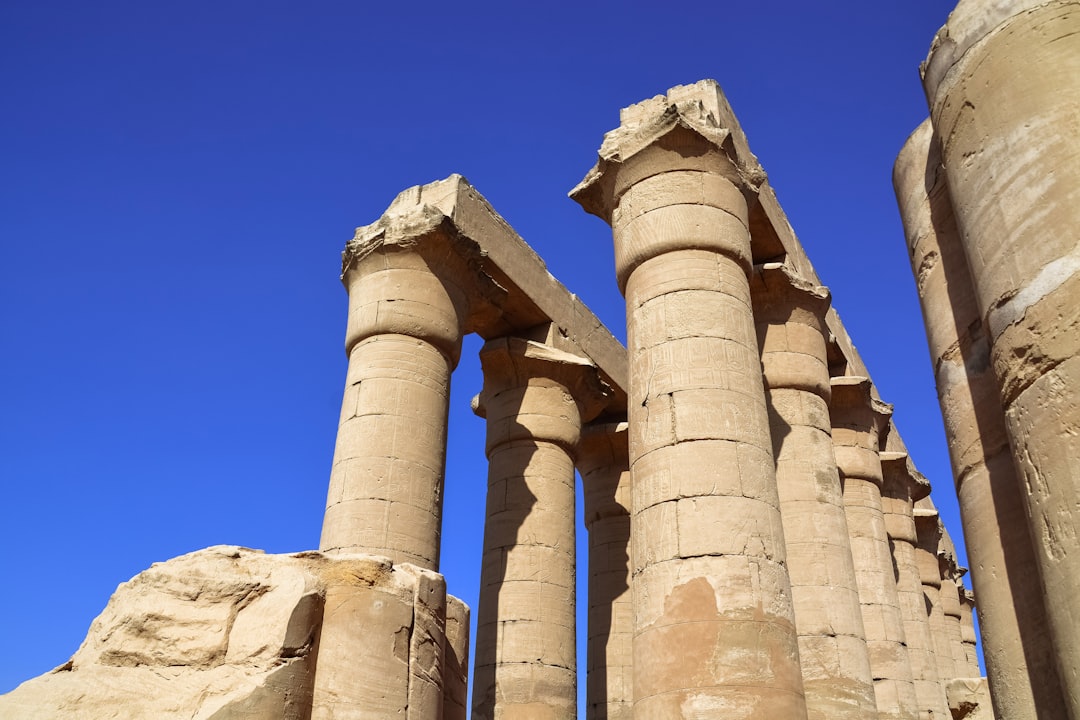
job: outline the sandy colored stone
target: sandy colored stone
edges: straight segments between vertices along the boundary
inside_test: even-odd
[[[947,684],[947,692],[951,714],[954,720],[995,720],[995,716],[986,679],[979,677],[954,679]]]
[[[216,546],[157,564],[120,586],[101,615],[94,621],[83,644],[68,663],[0,697],[0,716],[14,720],[94,720],[98,718],[234,720],[306,720],[310,718],[386,718],[413,708],[408,718],[443,718],[441,698],[425,691],[415,680],[426,678],[432,688],[438,683],[442,647],[443,607],[448,603],[459,616],[467,612],[457,599],[447,600],[441,576],[408,565],[392,566],[386,559],[370,556],[328,557],[315,552],[274,556],[236,546]],[[349,631],[364,638],[355,646],[333,629],[333,618],[342,619],[343,606],[334,606],[343,586],[361,591],[346,598],[344,611],[357,625]],[[348,673],[335,672],[335,655],[349,657]],[[328,693],[338,694],[332,708],[324,704]],[[399,694],[382,696],[381,691],[395,688]],[[369,694],[357,701],[357,692]]]
[[[480,353],[485,382],[476,409],[487,420],[488,492],[474,678],[473,718],[576,718],[575,474],[573,457],[584,423],[600,412],[612,390],[602,382],[593,362],[523,338],[504,338],[487,342]]]
[[[630,521],[632,494],[629,469],[627,427],[625,422],[595,424],[585,427],[576,452],[577,464],[585,491],[584,504],[584,523],[589,535],[588,621],[586,719],[629,720],[633,715],[633,671],[632,662],[633,612],[631,592]]]
[[[931,484],[915,470],[906,452],[885,451],[880,453],[883,474],[882,503],[886,527],[892,548],[898,595],[908,654],[920,716],[923,720],[946,717],[948,710],[948,702],[944,684],[939,676],[935,655],[935,648],[919,570],[916,549],[918,538],[914,518],[914,502],[929,496]]]
[[[606,134],[597,165],[571,196],[613,226],[617,280],[626,298],[630,372],[628,392],[629,456],[633,497],[631,523],[635,716],[662,718],[724,713],[732,717],[805,715],[774,469],[768,459],[771,443],[747,276],[751,263],[747,196],[763,178],[752,155],[742,154],[712,112],[721,97],[717,86],[703,83],[623,111],[621,127]],[[729,467],[731,471],[688,483],[698,468]],[[671,469],[692,467],[696,470],[686,474]]]
[[[587,358],[595,355],[612,391],[607,398],[619,409],[623,404],[627,357],[621,346],[586,307],[547,272],[541,260],[462,177],[454,176],[441,181],[402,192],[377,222],[359,228],[343,254],[342,278],[350,296],[345,345],[349,363],[320,548],[327,552],[370,552],[438,570],[450,375],[459,360],[462,336],[474,331],[488,339],[547,326],[553,343]]]
[[[824,317],[829,305],[828,291],[805,280],[786,267],[777,263],[755,266],[750,285],[767,397],[778,488],[808,716],[812,718],[868,718],[876,715],[876,703],[841,486],[832,447],[828,403],[831,392],[827,360]],[[856,656],[843,663],[835,649],[838,636],[848,640],[846,651]]]
[[[862,377],[846,376],[832,378],[830,404],[836,461],[843,484],[843,498],[849,530],[852,553],[879,717],[916,718],[919,712],[894,566],[882,503],[882,472],[879,449],[884,443],[892,407],[872,397],[870,380]]]
[[[943,565],[939,558],[942,536],[942,526],[936,509],[925,506],[927,498],[913,511],[917,532],[916,559],[924,594],[939,679],[946,685],[958,676],[950,641],[952,636],[944,612],[942,587],[944,583],[942,573]]]
[[[1002,3],[961,1],[936,39],[924,66],[924,82],[932,121],[940,139],[942,160],[979,311],[990,346],[989,354],[1006,419],[1012,453],[1020,475],[1032,540],[1046,598],[1046,613],[1065,702],[1072,717],[1080,717],[1080,568],[1080,477],[1076,465],[1080,443],[1072,429],[1080,423],[1080,405],[1073,390],[1080,378],[1080,252],[1075,231],[1080,224],[1080,149],[1075,129],[1080,119],[1080,46],[1074,41],[1080,29],[1080,7],[1073,1]]]
[[[1029,532],[1024,499],[1009,447],[1008,435],[989,355],[989,343],[976,298],[974,285],[960,239],[940,155],[940,147],[928,119],[911,135],[897,159],[893,178],[927,333],[955,480],[973,585],[981,599],[978,611],[990,691],[999,717],[1034,718],[1038,708],[1047,713],[1065,714],[1042,593],[1042,584]]]
[[[977,652],[978,636],[974,624],[975,605],[973,593],[963,586],[958,586],[961,608],[961,636],[965,658],[965,677],[981,677]]]

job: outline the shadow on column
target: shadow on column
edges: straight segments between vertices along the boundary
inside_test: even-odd
[[[768,414],[771,440],[773,453],[774,467],[778,466],[779,459],[782,455],[783,446],[785,440],[791,432],[791,426],[781,415],[775,408],[771,394],[766,390],[765,398]]]
[[[590,554],[588,590],[588,623],[587,654],[599,660],[588,666],[586,697],[586,720],[609,720],[609,669],[606,650],[610,646],[614,604],[629,588],[628,578],[632,572],[628,550],[630,541],[630,514],[616,501],[617,484],[606,483],[602,494],[595,491],[592,497],[608,512],[591,520],[589,532],[589,544]],[[603,561],[602,568],[597,566],[601,557]],[[582,483],[584,495],[584,477]]]
[[[496,669],[499,657],[499,611],[502,588],[507,577],[508,551],[518,543],[521,528],[537,503],[537,498],[528,487],[526,475],[530,463],[537,450],[534,443],[523,441],[513,441],[494,449],[489,458],[489,477],[486,502],[485,524],[477,631],[477,643],[474,674],[474,693],[472,719],[477,720],[493,720],[496,701]]]
[[[1050,688],[1060,687],[1051,648],[1052,640],[1046,622],[1041,580],[1033,584],[1032,579],[1039,576],[1019,482],[1003,425],[1004,417],[997,394],[997,382],[992,374],[982,384],[992,392],[986,397],[977,397],[972,382],[965,383],[973,409],[973,419],[978,429],[993,508],[1005,559],[1005,568],[1020,631],[1020,638],[1037,707],[1061,707],[1062,698],[1039,697]],[[988,341],[980,317],[966,327],[960,325],[968,318],[958,309],[973,304],[973,282],[963,254],[959,252],[946,252],[943,246],[939,258],[946,281],[949,306],[961,335],[958,346],[969,379],[992,373]],[[930,201],[931,224],[942,246],[947,242],[959,243],[959,233],[951,203]],[[948,193],[944,181],[944,169],[938,160],[936,134],[925,173],[925,188],[928,197]],[[965,478],[957,477],[957,491],[959,495]],[[992,412],[978,412],[988,406]]]

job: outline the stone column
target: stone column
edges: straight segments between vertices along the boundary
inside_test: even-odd
[[[880,458],[883,472],[882,503],[886,527],[891,544],[898,594],[920,718],[939,720],[950,718],[946,688],[938,674],[930,625],[916,556],[917,534],[914,521],[913,502],[929,495],[930,483],[910,466],[907,452],[880,452]]]
[[[942,599],[942,566],[938,555],[942,532],[940,520],[936,509],[917,507],[914,513],[918,540],[916,554],[931,631],[935,657],[941,682],[946,685],[958,676],[950,643],[951,634],[944,613]]]
[[[1028,527],[1024,499],[1013,461],[996,383],[990,363],[989,345],[957,228],[937,142],[927,120],[911,135],[896,161],[893,178],[922,309],[948,443],[974,589],[980,598],[978,612],[988,679],[996,713],[1001,719],[1034,720],[1037,707],[1053,717],[1065,714],[1042,593],[1042,585]]]
[[[313,682],[311,720],[380,720],[391,717],[406,717],[417,720],[442,720],[443,716],[443,671],[447,599],[445,581],[441,574],[406,564],[395,568],[384,558],[363,555],[348,566],[332,566],[326,570],[326,593]]]
[[[962,639],[966,663],[966,676],[971,677],[981,677],[977,651],[978,638],[974,624],[974,615],[975,605],[973,592],[962,586],[959,587],[961,610],[961,627]]]
[[[443,681],[443,720],[468,720],[468,677],[470,610],[463,602],[453,596],[448,596],[442,677]]]
[[[577,466],[581,474],[584,497],[584,521],[589,537],[588,619],[586,713],[587,720],[631,720],[633,716],[632,654],[633,614],[631,594],[630,527],[631,491],[627,441],[627,423],[592,424],[584,429],[577,453]]]
[[[954,668],[958,677],[966,677],[967,666],[961,631],[961,611],[958,586],[961,582],[962,573],[956,562],[955,557],[950,553],[944,553],[940,557],[944,562],[942,569],[941,601],[947,627],[949,648],[952,655]]]
[[[468,308],[468,270],[444,236],[429,234],[401,244],[355,241],[345,248],[343,280],[350,294],[346,345],[349,363],[320,547],[326,553],[355,552],[371,553],[434,570],[438,569],[450,375],[459,358],[463,324]]]
[[[795,617],[808,716],[813,719],[872,718],[877,716],[873,684],[841,486],[832,445],[828,403],[830,388],[824,317],[829,305],[828,290],[802,279],[786,266],[774,263],[756,266],[751,287],[767,399]]]
[[[918,715],[918,710],[892,558],[883,512],[881,492],[882,472],[878,451],[888,427],[892,407],[871,396],[871,382],[865,377],[833,377],[830,407],[836,461],[843,485],[843,493],[856,575],[879,717],[913,719]]]
[[[477,410],[487,419],[488,494],[477,630],[472,715],[477,720],[532,718],[551,720],[576,718],[575,527],[575,474],[573,452],[580,438],[582,422],[601,409],[589,401],[604,396],[595,366],[587,360],[536,342],[515,338],[503,338],[486,342],[480,354],[485,383]]]
[[[677,104],[660,97],[623,111],[623,125],[605,137],[599,163],[571,196],[613,225],[617,280],[626,298],[629,354],[629,451],[633,490],[632,531],[634,634],[633,648],[635,717],[656,719],[722,715],[730,718],[805,717],[806,713],[765,399],[748,284],[751,261],[746,190],[750,189],[726,129],[718,127],[702,102],[716,102],[718,88],[701,86],[701,97]]]
[[[1065,702],[1073,719],[1080,718],[1080,508],[1080,404],[1076,388],[1080,387],[1080,184],[1080,42],[1080,17],[1075,0],[966,1],[959,4],[936,39],[924,67],[924,83],[933,122],[941,141],[945,171],[982,319],[986,326],[1016,466],[1024,477],[1024,497],[1046,597],[1046,606]]]

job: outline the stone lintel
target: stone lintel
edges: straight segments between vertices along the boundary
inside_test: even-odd
[[[424,243],[444,242],[462,259],[473,274],[471,281],[485,302],[470,314],[464,332],[476,332],[487,341],[508,335],[524,335],[538,326],[553,325],[565,346],[594,363],[613,391],[609,404],[612,413],[624,412],[629,362],[624,347],[577,297],[551,275],[543,261],[462,175],[453,175],[443,180],[405,190],[398,195],[381,218],[372,224],[359,228],[343,254],[343,278],[361,259],[379,249],[421,249]]]
[[[882,451],[880,454],[885,488],[895,487],[903,493],[907,492],[907,497],[914,502],[930,495],[931,488],[929,480],[916,470],[906,452],[892,451]]]

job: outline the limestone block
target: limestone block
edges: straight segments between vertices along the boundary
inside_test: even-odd
[[[73,657],[58,669],[27,682],[0,698],[0,716],[14,720],[95,720],[106,716],[139,720],[307,720],[311,718],[381,718],[391,716],[431,719],[441,717],[443,630],[447,602],[456,620],[454,646],[467,653],[467,609],[457,599],[446,599],[442,576],[370,556],[272,555],[234,546],[216,546],[156,564],[119,587]],[[403,703],[396,709],[363,699],[359,706],[348,702],[358,687],[397,689]],[[333,619],[346,619],[347,638],[333,631]],[[329,691],[342,702],[319,705]],[[350,595],[338,591],[349,586],[361,591]],[[343,599],[341,604],[327,606],[329,597]],[[337,665],[334,658],[347,658],[347,663]]]

